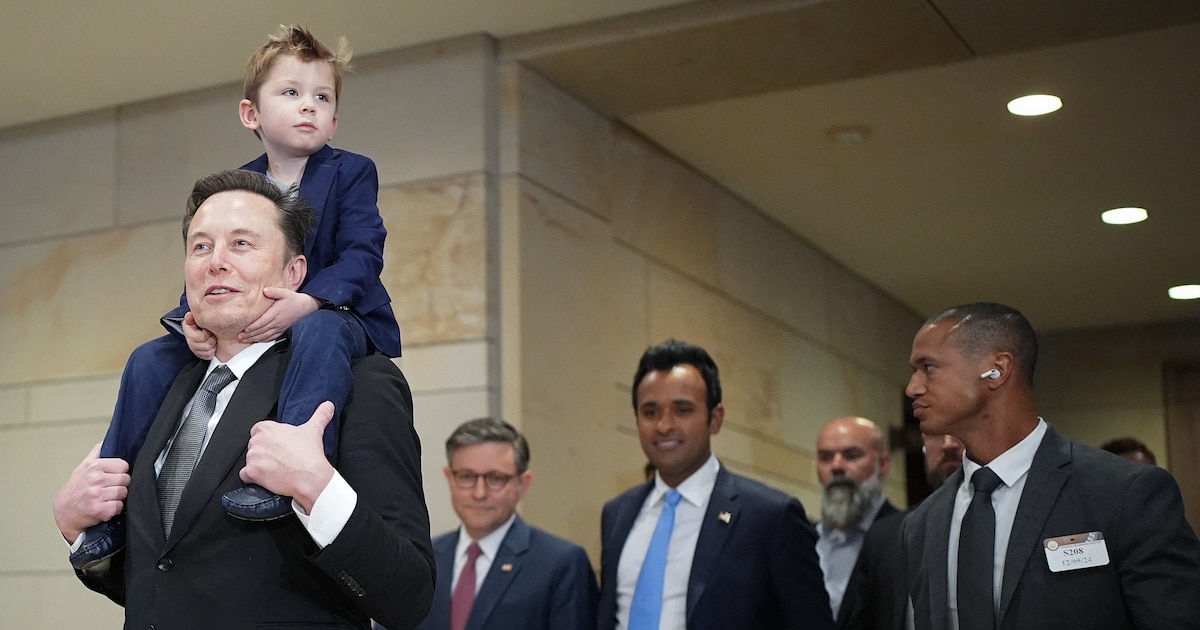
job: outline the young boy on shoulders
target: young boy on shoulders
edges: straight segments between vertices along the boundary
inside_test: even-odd
[[[339,414],[352,388],[351,362],[377,351],[393,358],[400,355],[400,331],[380,277],[386,231],[377,205],[378,174],[370,158],[328,146],[336,131],[343,73],[348,72],[351,53],[343,37],[333,51],[322,44],[305,27],[284,25],[247,62],[243,98],[239,104],[239,120],[261,140],[265,153],[241,168],[265,174],[281,188],[303,197],[316,213],[317,228],[305,247],[309,275],[298,291],[266,287],[263,295],[275,301],[259,319],[247,325],[240,338],[247,343],[274,341],[286,333],[291,355],[277,406],[278,421],[296,425],[306,422],[322,401],[332,401]],[[175,377],[191,360],[213,358],[215,343],[211,333],[196,326],[183,296],[178,307],[162,318],[171,333],[141,345],[130,356],[123,374],[115,411],[99,457],[119,457],[132,464]],[[72,547],[71,562],[80,571],[104,561],[125,545],[124,518],[120,516],[89,528]],[[270,520],[292,514],[291,501],[250,484],[223,496],[222,503],[231,515],[247,520]],[[327,456],[335,452],[338,430],[336,415],[323,436]]]

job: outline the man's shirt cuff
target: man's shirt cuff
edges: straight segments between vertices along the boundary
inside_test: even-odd
[[[314,503],[311,514],[306,514],[298,503],[293,500],[292,507],[298,518],[315,542],[322,548],[332,543],[340,533],[352,514],[357,502],[357,494],[335,469],[333,477]]]

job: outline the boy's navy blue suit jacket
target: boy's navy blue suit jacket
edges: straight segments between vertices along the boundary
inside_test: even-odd
[[[316,214],[317,226],[304,247],[309,270],[301,291],[332,304],[336,308],[350,310],[362,324],[375,349],[390,357],[401,356],[401,344],[399,327],[390,303],[390,297],[380,279],[386,233],[378,207],[378,173],[371,158],[326,145],[310,156],[301,180],[300,195],[305,198]],[[264,174],[267,170],[267,158],[265,154],[240,168]],[[163,320],[180,319],[188,310],[185,294],[181,296],[180,306],[164,316]]]

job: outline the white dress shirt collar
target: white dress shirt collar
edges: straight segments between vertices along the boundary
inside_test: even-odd
[[[228,362],[222,363],[216,358],[211,359],[205,374],[205,379],[217,367],[223,364],[228,366],[230,370],[238,380],[242,379],[243,375],[270,349],[276,344],[278,340],[254,343],[235,354]]]
[[[1042,441],[1048,428],[1047,423],[1039,417],[1038,422],[1033,431],[1019,442],[988,463],[987,467],[997,474],[1006,487],[1012,487],[1030,468],[1036,452]],[[969,458],[969,453],[965,453],[963,458],[964,484],[969,487],[971,478],[974,472],[983,467]]]
[[[706,507],[712,493],[720,466],[715,454],[710,453],[708,460],[698,469],[683,481],[676,488],[687,502],[702,509]],[[660,502],[670,488],[656,472],[654,486],[647,500],[647,505],[654,505]]]
[[[451,584],[451,593],[456,586],[459,578],[468,558],[467,550],[473,542],[477,543],[481,551],[476,561],[476,593],[480,589],[492,565],[498,554],[499,548],[515,521],[516,512],[504,523],[478,541],[473,541],[463,526],[460,525],[453,566],[453,578]]]
[[[460,525],[455,555],[456,558],[465,558],[470,544],[474,541],[479,545],[482,554],[490,560],[495,558],[502,543],[508,532],[515,521],[516,513],[514,513],[507,521],[478,541],[473,540],[462,525]]]

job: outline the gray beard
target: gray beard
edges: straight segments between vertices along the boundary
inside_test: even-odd
[[[833,528],[842,529],[857,525],[865,519],[882,493],[881,483],[878,476],[874,476],[861,485],[845,475],[835,475],[826,482],[822,491],[821,521],[825,530]]]

